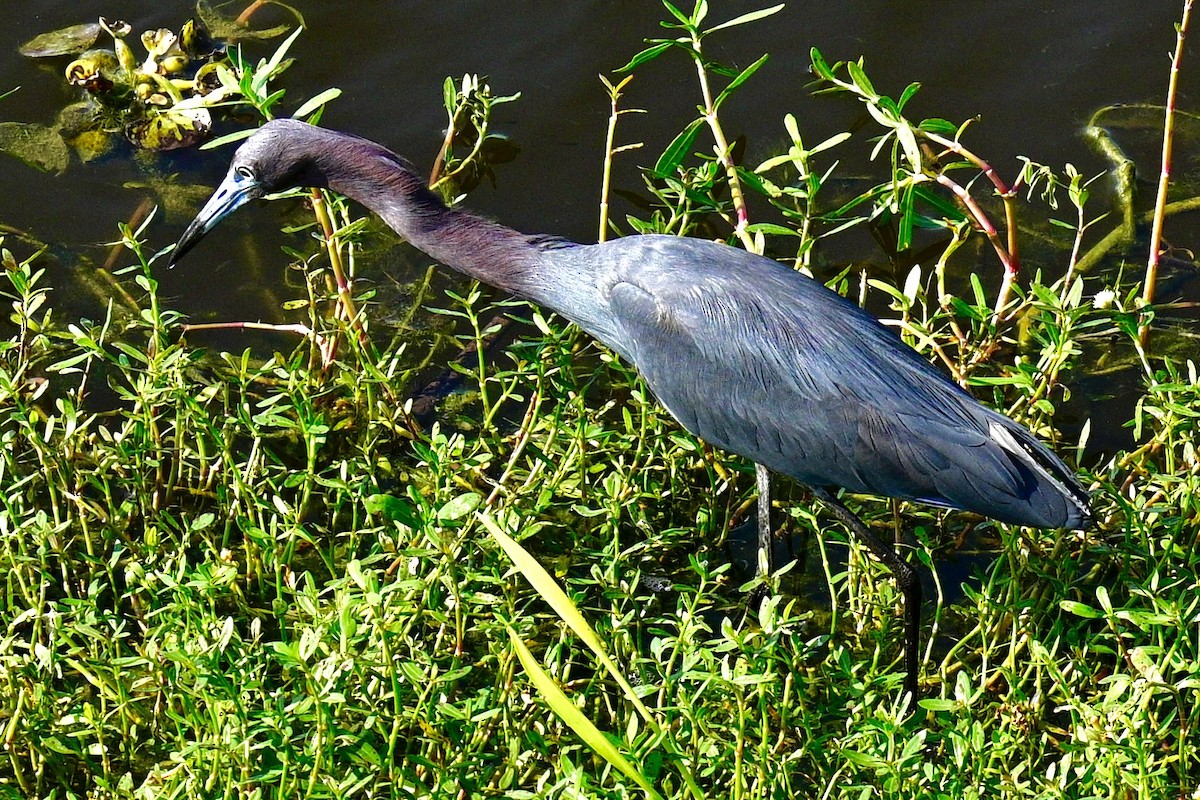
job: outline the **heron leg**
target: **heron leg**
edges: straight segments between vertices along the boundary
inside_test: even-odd
[[[904,689],[915,701],[918,687],[920,620],[922,596],[922,588],[915,568],[899,556],[893,548],[870,531],[858,517],[828,491],[818,487],[810,487],[812,494],[828,507],[840,521],[850,529],[892,573],[904,598],[905,614],[905,664],[906,674]]]
[[[758,548],[765,556],[765,564],[759,562],[759,568],[766,571],[762,576],[766,577],[772,574],[774,566],[773,562],[770,472],[766,467],[756,463],[758,543]]]

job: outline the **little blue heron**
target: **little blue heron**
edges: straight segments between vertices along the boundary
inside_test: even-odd
[[[662,235],[639,235],[587,246],[548,236],[527,235],[444,204],[397,154],[366,139],[285,119],[268,122],[237,149],[226,178],[181,237],[170,258],[173,264],[224,217],[253,198],[298,187],[326,187],[364,204],[415,247],[448,267],[560,314],[635,365],[660,402],[688,430],[704,440],[804,483],[896,575],[905,603],[905,690],[916,697],[921,589],[915,570],[830,493],[831,487],[972,511],[1007,523],[1044,528],[1084,529],[1090,522],[1089,497],[1072,472],[1025,428],[980,404],[867,313],[831,290],[774,260],[715,242]]]

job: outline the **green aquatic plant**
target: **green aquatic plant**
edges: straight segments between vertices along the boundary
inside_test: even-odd
[[[199,3],[196,16],[184,22],[178,31],[162,28],[135,35],[127,22],[105,19],[45,33],[22,45],[19,52],[30,58],[51,59],[74,56],[64,69],[65,82],[79,90],[83,98],[60,111],[57,126],[5,123],[18,131],[0,137],[0,149],[42,170],[60,172],[67,168],[64,156],[69,145],[84,162],[111,152],[120,137],[140,150],[161,151],[197,146],[212,137],[214,111],[234,108],[243,98],[239,81],[239,58],[235,45],[241,41],[274,37],[287,32],[286,26],[256,32],[242,21],[228,20],[206,3]],[[39,147],[55,157],[33,158],[26,143],[36,138]],[[298,22],[303,19],[293,10]]]

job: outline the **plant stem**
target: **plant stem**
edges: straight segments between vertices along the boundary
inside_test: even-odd
[[[939,173],[935,178],[936,182],[950,190],[966,208],[990,241],[1004,267],[1004,274],[993,312],[992,325],[998,325],[1001,320],[1001,315],[1008,303],[1012,287],[1020,269],[1010,252],[1006,247],[997,230],[976,200],[962,187],[943,173]]]
[[[993,324],[998,324],[1003,310],[1008,303],[1012,287],[1020,271],[1019,245],[1016,194],[1021,183],[1020,177],[1011,187],[1002,179],[992,165],[958,142],[930,132],[924,132],[927,138],[975,165],[991,181],[1004,204],[1007,246],[1002,246],[998,234],[982,210],[965,191],[949,180],[944,173],[938,175],[938,183],[950,188],[968,207],[972,215],[977,219],[995,248],[1003,264],[1005,272],[994,310]]]
[[[451,148],[458,125],[460,117],[469,107],[468,102],[463,102],[456,109],[450,121],[440,149],[434,161],[428,181],[429,187],[435,187],[441,179],[445,164],[445,159]]]
[[[739,179],[731,157],[731,149],[718,118],[707,76],[698,33],[693,33],[692,44],[695,64],[704,102],[704,117],[715,141],[715,153],[725,171],[737,220],[733,231],[749,252],[757,252],[753,239],[746,229],[748,224],[748,214]]]
[[[1167,95],[1163,133],[1162,162],[1149,248],[1148,260],[1142,299],[1147,308],[1153,303],[1156,286],[1167,192],[1169,184],[1172,152],[1177,85],[1184,42],[1186,37],[1193,0],[1185,0],[1181,21],[1177,28],[1177,40],[1172,59]],[[1144,321],[1139,330],[1139,341],[1145,346],[1149,333],[1149,323]]]
[[[340,305],[345,319],[359,337],[360,342],[366,343],[367,337],[353,299],[350,283],[346,275],[336,237],[336,233],[322,191],[314,188],[311,192],[311,199],[314,213],[322,229],[324,240],[335,282]]]
[[[610,97],[611,107],[606,136],[601,192],[599,225],[597,241],[602,242],[606,241],[607,236],[609,213],[609,201],[611,181],[612,158],[615,153],[626,148],[614,148],[616,125],[621,112],[618,107],[618,101],[621,95],[621,90],[634,78],[630,74],[615,86],[602,76],[600,77],[606,88]]]
[[[242,25],[248,25],[249,21],[252,16],[258,9],[267,4],[268,0],[253,0],[239,15],[236,20],[237,24]]]

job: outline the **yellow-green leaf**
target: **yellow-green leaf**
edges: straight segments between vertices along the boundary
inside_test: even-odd
[[[560,719],[595,752],[638,785],[651,798],[662,799],[648,781],[562,691],[551,677],[545,672],[521,639],[511,628],[507,628],[512,645],[525,671],[541,696]]]

